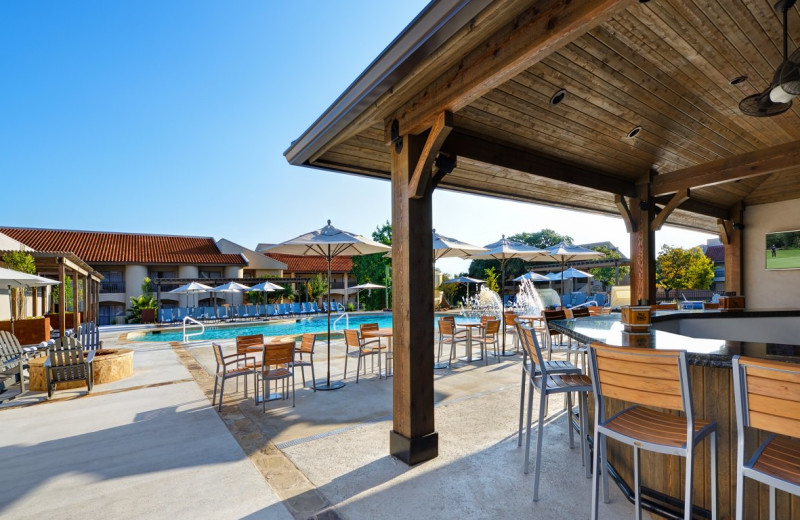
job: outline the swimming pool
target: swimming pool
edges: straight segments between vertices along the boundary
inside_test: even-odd
[[[237,336],[259,334],[266,336],[299,336],[305,333],[327,333],[327,319],[325,315],[311,317],[299,318],[295,320],[285,320],[263,323],[244,323],[233,325],[206,325],[206,330],[202,335],[192,336],[191,341],[204,340],[232,339]],[[332,316],[331,333],[340,332],[346,328],[358,328],[361,323],[378,323],[380,328],[387,328],[392,326],[392,313],[376,313],[374,314],[361,314],[349,316],[349,323],[342,318],[334,325],[333,321],[336,317]],[[128,339],[135,341],[165,342],[174,341],[182,341],[182,328],[174,328],[161,331],[151,331],[128,334]],[[199,327],[187,328],[187,332],[199,332]],[[475,321],[456,316],[457,323],[463,321]]]

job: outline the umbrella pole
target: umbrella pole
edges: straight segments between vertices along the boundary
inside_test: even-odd
[[[10,323],[11,321],[11,331],[12,335],[16,335],[15,334],[14,311],[13,304],[12,290],[11,285],[8,285],[9,299]]]
[[[501,280],[500,284],[501,304],[501,329],[503,333],[502,336],[502,350],[499,356],[509,356],[515,354],[511,352],[506,352],[506,335],[505,312],[504,290],[505,274],[505,268],[507,260],[504,258],[501,262]]]
[[[331,341],[331,267],[332,259],[330,245],[328,245],[327,263],[328,270],[327,274],[328,278],[327,300],[327,374],[325,382],[323,385],[317,385],[317,390],[327,391],[328,390],[335,390],[345,386],[345,381],[337,381],[331,382],[330,375],[330,363]]]

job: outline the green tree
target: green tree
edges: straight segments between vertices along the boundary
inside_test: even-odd
[[[374,254],[352,257],[353,265],[351,273],[355,276],[357,284],[372,283],[387,286],[386,290],[374,290],[360,294],[360,302],[363,308],[369,310],[382,309],[386,302],[386,296],[384,291],[389,291],[390,284],[391,260],[385,257],[385,253],[378,253]],[[390,222],[386,221],[383,225],[377,227],[371,236],[374,241],[391,246],[392,235]],[[392,293],[389,293],[389,301]]]
[[[328,284],[326,277],[323,277],[321,273],[316,273],[307,283],[307,291],[309,299],[319,303],[319,299],[324,295],[327,294]]]
[[[36,274],[36,268],[33,256],[24,251],[12,251],[3,255],[0,259],[6,266],[9,269],[29,274]],[[24,288],[11,288],[11,307],[14,320],[24,316],[27,308],[25,304],[26,296]]]
[[[524,243],[531,246],[543,249],[555,245],[563,241],[569,244],[573,244],[573,239],[567,235],[562,235],[551,229],[546,228],[534,233],[530,233],[524,232],[511,236],[510,239],[516,241]]]
[[[496,271],[494,267],[488,267],[484,272],[484,277],[486,281],[486,287],[491,290],[495,292],[499,292],[499,284],[498,286],[499,275]]]
[[[668,291],[674,289],[708,289],[713,281],[714,275],[713,262],[697,247],[687,250],[681,248],[664,245],[658,255],[656,262],[656,283]]]
[[[599,281],[603,283],[604,288],[605,288],[615,285],[616,279],[615,267],[603,267],[591,269],[589,271],[593,276],[595,281]],[[606,259],[618,259],[623,256],[616,250],[611,250],[604,246],[598,246],[593,248],[593,249],[606,255]],[[618,266],[619,278],[623,278],[629,275],[630,269],[628,266]]]

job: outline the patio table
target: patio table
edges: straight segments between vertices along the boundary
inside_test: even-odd
[[[390,327],[386,328],[382,328],[375,330],[367,330],[362,332],[362,338],[387,338],[388,345],[385,360],[386,358],[386,377],[393,375],[393,368],[392,364],[393,358],[393,328]]]

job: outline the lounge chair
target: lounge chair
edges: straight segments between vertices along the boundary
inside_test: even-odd
[[[296,302],[292,304],[292,313],[295,315],[300,315],[302,312],[302,308],[300,302]]]
[[[277,309],[275,305],[274,304],[270,305],[269,304],[265,307],[267,307],[267,317],[273,317],[277,315]]]
[[[328,311],[328,303],[324,301],[322,302],[323,308],[323,312],[327,313]]]
[[[222,306],[217,308],[217,312],[216,314],[217,320],[221,320],[220,321],[229,319],[228,318],[228,307],[224,306]]]
[[[28,367],[27,362],[27,357],[23,351],[18,339],[8,331],[0,331],[0,381],[11,376],[19,380],[20,386],[20,393],[25,392],[25,371]]]
[[[316,302],[312,302],[309,304],[311,307],[311,312],[312,312],[316,314],[321,312]]]

